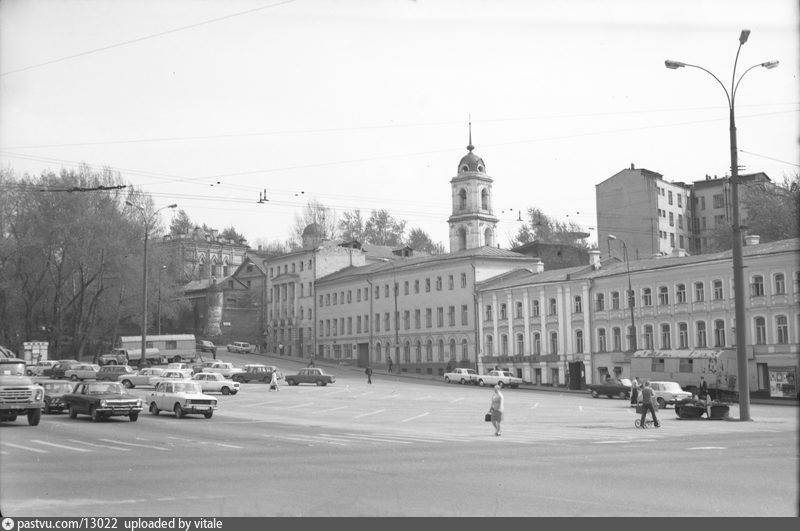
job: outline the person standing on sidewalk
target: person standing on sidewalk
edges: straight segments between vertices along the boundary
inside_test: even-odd
[[[490,412],[491,414],[491,422],[495,430],[495,436],[501,436],[501,423],[503,419],[504,407],[504,397],[500,389],[501,389],[499,385],[495,385],[493,394],[491,400]]]
[[[387,360],[388,364],[388,372],[391,373],[392,371],[393,364],[391,356],[389,356]]]
[[[369,366],[368,366],[365,371],[365,373],[367,376],[368,381],[367,382],[368,384],[372,384],[371,378],[373,371],[371,367]]]
[[[651,414],[655,427],[659,427],[660,425],[656,415],[654,394],[649,381],[645,381],[644,386],[641,391],[642,397],[642,410],[640,422],[640,427],[644,429],[646,428],[646,419],[648,410]]]
[[[276,390],[274,391],[278,391],[280,390],[278,386],[277,375],[277,371],[273,369],[271,376],[271,378],[269,386],[269,391]]]
[[[640,383],[638,377],[635,377],[633,381],[632,380],[630,401],[631,407],[635,407],[637,405],[640,386]]]

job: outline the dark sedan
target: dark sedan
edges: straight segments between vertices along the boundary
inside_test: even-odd
[[[128,393],[125,387],[120,382],[85,382],[76,384],[73,392],[63,396],[63,400],[68,408],[70,418],[75,419],[79,413],[89,415],[95,422],[113,416],[128,416],[131,422],[135,422],[143,408],[141,399],[134,395]]]
[[[73,365],[77,365],[81,363],[77,360],[69,359],[67,360],[60,360],[54,365],[51,368],[43,370],[42,376],[53,379],[62,379],[65,375],[65,371],[69,369]]]
[[[63,395],[71,393],[76,384],[73,382],[65,380],[47,380],[38,382],[45,390],[44,399],[44,404],[43,413],[48,414],[65,411],[67,407],[63,400]]]
[[[612,398],[616,397],[624,399],[629,399],[631,394],[631,381],[628,379],[612,379],[602,383],[590,384],[588,387],[591,393],[592,397],[597,398],[601,396],[607,396],[608,398]]]

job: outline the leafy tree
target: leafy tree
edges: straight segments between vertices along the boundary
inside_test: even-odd
[[[574,221],[562,222],[547,215],[539,209],[534,207],[529,207],[526,212],[527,220],[519,229],[515,238],[511,243],[513,247],[536,241],[552,243],[559,243],[574,244],[585,248],[589,246],[586,238],[588,234]]]
[[[785,176],[781,183],[755,183],[740,187],[740,198],[742,210],[746,213],[745,225],[747,234],[758,234],[761,242],[766,242],[799,237],[800,233],[800,228],[798,224],[800,220],[800,174],[795,173],[792,177]]]
[[[191,232],[194,228],[194,223],[190,219],[187,213],[183,209],[179,209],[173,218],[170,225],[170,234],[186,234]]]
[[[220,236],[225,239],[231,240],[237,243],[243,244],[247,244],[246,238],[241,234],[237,232],[233,226],[230,226],[223,230]]]
[[[443,254],[445,249],[442,243],[434,243],[428,234],[421,229],[415,228],[409,232],[409,234],[405,244],[416,251],[426,252],[432,255],[437,254]]]
[[[365,223],[361,214],[360,210],[357,209],[351,212],[349,211],[344,212],[338,226],[341,238],[346,241],[350,241],[354,240],[362,242],[364,241],[365,233]]]
[[[399,246],[403,244],[406,221],[398,220],[392,217],[388,210],[373,210],[370,217],[365,224],[364,231],[364,240],[374,245],[395,246]]]

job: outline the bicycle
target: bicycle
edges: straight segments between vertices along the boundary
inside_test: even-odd
[[[660,421],[658,424],[654,424],[654,420],[651,418],[645,418],[645,428],[653,428],[651,427],[660,428]],[[638,415],[635,420],[634,424],[636,428],[642,428],[641,419]],[[641,415],[643,408],[642,404],[637,404],[636,409],[636,414]],[[654,404],[654,409],[656,412],[659,408],[657,404]]]

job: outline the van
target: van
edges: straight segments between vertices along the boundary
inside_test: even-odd
[[[128,375],[136,373],[133,368],[127,365],[106,365],[100,367],[96,374],[96,379],[99,381],[117,381],[121,375]]]

